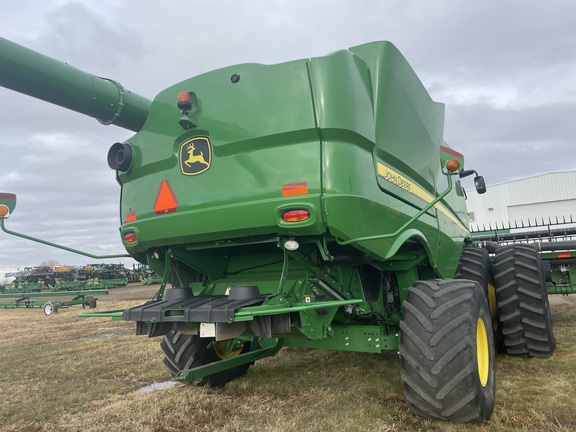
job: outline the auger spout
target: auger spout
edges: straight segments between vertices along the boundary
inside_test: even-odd
[[[147,117],[151,101],[126,89],[116,81],[91,75],[65,63],[51,58],[0,37],[0,86],[58,105],[94,118],[103,124],[113,124],[120,127],[137,132],[141,129]]]

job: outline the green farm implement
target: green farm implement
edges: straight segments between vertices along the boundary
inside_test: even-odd
[[[377,353],[399,351],[406,398],[416,415],[457,422],[486,423],[494,410],[496,349],[523,357],[551,357],[555,347],[542,263],[537,251],[528,245],[492,255],[484,248],[475,246],[470,235],[462,179],[472,175],[479,194],[486,190],[482,177],[464,166],[464,156],[444,142],[444,105],[433,101],[403,56],[388,42],[369,43],[323,56],[275,65],[239,64],[189,78],[162,91],[151,101],[130,92],[113,80],[98,78],[0,38],[0,85],[62,106],[136,132],[129,140],[112,144],[107,158],[121,188],[120,238],[129,256],[148,266],[163,278],[154,300],[130,309],[83,315],[135,321],[137,335],[161,336],[165,364],[176,379],[196,385],[221,386],[246,373],[255,360],[275,355],[285,346]],[[0,193],[0,228],[9,234],[90,256],[101,258],[6,229],[5,222],[17,203],[14,193]]]
[[[46,265],[35,267],[27,267],[20,271],[6,274],[7,277],[14,277],[12,284],[21,289],[25,288],[30,289],[31,287],[38,286],[42,289],[51,289],[58,283],[63,283],[70,287],[75,287],[72,289],[79,289],[78,284],[73,284],[79,280],[79,270],[75,267],[55,265]]]
[[[122,287],[126,286],[129,281],[125,278],[120,278],[116,279],[100,279],[102,280],[94,279],[87,280],[70,282],[60,281],[56,282],[56,283],[52,289],[54,291],[89,290],[96,289],[106,289]]]
[[[58,312],[59,308],[69,307],[75,305],[81,305],[85,309],[92,309],[97,307],[97,302],[98,298],[93,295],[103,295],[108,294],[107,290],[66,291],[58,292],[31,292],[27,293],[11,292],[7,290],[0,293],[0,299],[12,299],[8,301],[0,301],[0,308],[8,309],[17,308],[43,308],[46,315],[51,315]],[[67,297],[67,300],[60,299],[60,297]]]
[[[125,269],[123,264],[90,264],[82,268],[83,277],[87,284],[92,286],[95,288],[114,288],[126,286],[129,281],[129,271]]]
[[[560,220],[537,220],[519,224],[504,224],[500,226],[490,227],[473,232],[473,236],[478,246],[485,247],[493,252],[502,247],[512,248],[516,245],[529,245],[537,249],[542,261],[548,294],[576,294],[576,221],[571,217]]]

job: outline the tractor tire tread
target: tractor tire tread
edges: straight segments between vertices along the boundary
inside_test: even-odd
[[[547,292],[540,258],[538,252],[533,246],[517,244],[500,247],[496,252],[494,267],[495,267],[496,295],[506,350],[508,354],[530,357],[548,357],[553,354],[556,344],[552,327],[551,314],[547,297]]]
[[[401,375],[405,385],[405,394],[415,414],[431,418],[454,421],[467,421],[482,423],[489,418],[493,408],[494,398],[494,380],[493,363],[487,388],[479,388],[476,366],[476,337],[470,334],[471,326],[476,332],[476,315],[471,315],[473,310],[482,310],[482,317],[486,324],[487,328],[491,330],[490,317],[487,302],[478,283],[470,280],[448,279],[450,280],[418,281],[409,290],[409,297],[404,302],[404,317],[400,324],[402,335],[399,353],[402,359]],[[493,344],[490,342],[491,362],[493,361]],[[424,299],[434,299],[432,308]],[[462,396],[462,389],[466,389],[466,396]],[[492,331],[488,338],[492,339]]]
[[[164,355],[163,362],[169,370],[173,376],[177,376],[181,371],[186,370],[220,360],[212,346],[213,339],[207,338],[201,338],[197,335],[185,334],[179,331],[171,330],[162,339],[160,347]],[[222,387],[230,381],[240,376],[245,375],[251,364],[245,364],[221,371],[205,377],[191,384],[196,385],[210,387]],[[248,350],[250,344],[246,343],[244,351]]]

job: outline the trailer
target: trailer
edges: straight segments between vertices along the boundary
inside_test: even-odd
[[[68,291],[54,292],[31,292],[27,293],[11,292],[8,290],[0,294],[0,299],[12,299],[9,301],[0,301],[0,308],[8,309],[19,308],[43,308],[44,312],[47,316],[57,313],[60,308],[65,308],[76,305],[82,305],[83,309],[92,309],[96,308],[98,298],[94,295],[107,295],[109,291],[105,290]],[[59,297],[67,297],[66,301]]]

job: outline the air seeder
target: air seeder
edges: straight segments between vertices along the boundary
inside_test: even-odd
[[[274,65],[244,64],[220,69],[183,81],[159,93],[152,102],[130,92],[114,81],[95,77],[1,39],[0,44],[0,85],[38,97],[136,132],[132,138],[111,146],[107,159],[121,187],[121,241],[130,255],[164,277],[155,299],[135,308],[88,315],[135,321],[137,335],[163,336],[164,362],[178,381],[218,387],[241,375],[258,359],[275,355],[285,346],[369,352],[398,351],[402,359],[401,371],[407,399],[417,415],[460,422],[485,422],[491,417],[495,393],[494,354],[500,343],[510,354],[550,357],[555,346],[541,265],[537,251],[518,249],[521,265],[508,255],[496,261],[496,276],[487,250],[471,246],[461,178],[476,172],[464,169],[464,157],[443,141],[444,106],[433,101],[407,62],[390,42],[374,42],[315,58]],[[476,174],[475,183],[479,192],[486,190],[481,177]],[[512,293],[500,302],[498,292]],[[30,238],[6,229],[0,218],[3,231]],[[5,204],[5,216],[14,209]],[[519,295],[530,302],[515,301]]]

